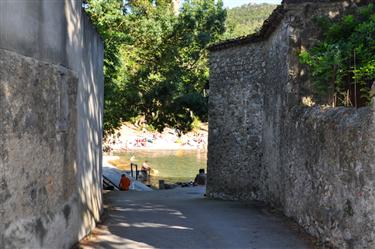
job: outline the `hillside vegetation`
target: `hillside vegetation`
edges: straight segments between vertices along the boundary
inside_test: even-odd
[[[246,4],[248,5],[243,5],[239,7],[228,9],[227,15],[226,26],[227,30],[224,36],[225,39],[235,38],[253,33],[259,30],[263,23],[270,15],[277,5],[265,4]]]

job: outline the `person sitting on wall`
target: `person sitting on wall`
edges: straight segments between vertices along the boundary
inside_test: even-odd
[[[150,177],[151,168],[148,164],[148,161],[147,160],[142,163],[141,171],[142,173],[145,177],[146,180],[149,175]]]
[[[119,185],[119,189],[122,191],[128,191],[131,184],[131,182],[129,178],[124,174],[122,174],[121,177]]]
[[[199,172],[200,173],[196,175],[194,182],[194,186],[200,185],[202,186],[206,185],[207,177],[205,173],[205,170],[204,169],[200,169]]]

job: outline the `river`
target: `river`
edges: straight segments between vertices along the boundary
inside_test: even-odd
[[[134,156],[138,165],[141,166],[143,162],[147,160],[152,169],[157,170],[155,171],[159,172],[151,177],[151,185],[158,186],[158,181],[162,179],[169,183],[186,182],[193,181],[200,168],[204,168],[206,171],[207,165],[207,153],[200,151],[179,150],[177,151],[135,151],[120,153],[116,153],[115,155],[120,157],[121,161],[125,161],[129,162],[131,157]]]

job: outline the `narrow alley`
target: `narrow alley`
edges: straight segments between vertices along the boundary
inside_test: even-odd
[[[204,195],[205,189],[200,187],[193,188],[180,188],[172,190],[145,192],[113,192],[105,194],[105,212],[102,223],[93,232],[90,236],[81,242],[80,247],[85,249],[96,248],[114,249],[119,248],[176,248],[181,249],[190,248],[194,249],[203,248],[216,248],[281,249],[297,249],[312,248],[308,237],[298,232],[297,226],[280,215],[270,213],[267,208],[255,203],[249,204],[237,202],[206,199]]]

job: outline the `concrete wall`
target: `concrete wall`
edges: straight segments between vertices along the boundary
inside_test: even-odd
[[[0,248],[69,248],[92,229],[98,220],[102,209],[101,190],[101,154],[103,95],[103,44],[81,7],[81,1],[65,0],[20,0],[16,1],[4,0],[0,2],[0,184]]]
[[[293,4],[286,2],[285,6],[274,14],[271,20],[281,19],[276,23],[268,23],[272,30],[269,36],[244,38],[252,42],[232,41],[211,48],[210,62],[209,136],[208,159],[208,184],[207,189],[209,196],[219,198],[264,201],[283,210],[286,215],[293,218],[310,233],[322,241],[339,248],[374,248],[375,220],[374,176],[375,164],[375,129],[374,108],[367,107],[359,109],[345,108],[336,108],[302,107],[303,99],[312,93],[306,68],[298,64],[298,51],[313,45],[318,35],[318,30],[312,21],[314,16],[322,13],[333,17],[352,5],[344,1],[332,3],[322,2],[318,4],[303,3]]]

